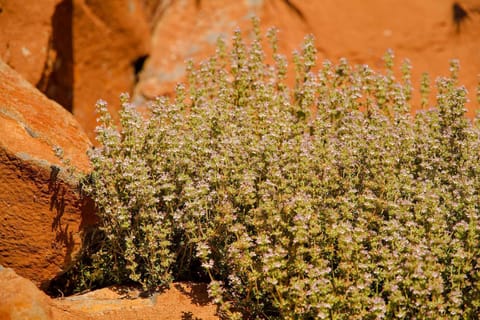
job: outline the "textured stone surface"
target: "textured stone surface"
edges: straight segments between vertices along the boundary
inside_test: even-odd
[[[55,8],[62,0],[23,1],[7,0],[0,0],[0,58],[12,67],[23,76],[26,80],[35,85],[39,83],[43,77],[48,77],[51,71],[52,53],[51,49],[52,31],[52,27],[51,22],[55,13]]]
[[[221,35],[229,39],[234,29],[240,26],[247,35],[251,28],[249,17],[254,14],[260,17],[263,27],[277,26],[280,30],[280,49],[287,54],[299,46],[305,34],[315,34],[320,61],[326,58],[335,61],[345,56],[353,63],[365,63],[377,69],[383,67],[381,58],[388,48],[394,49],[399,61],[408,57],[413,63],[413,83],[418,84],[421,73],[429,72],[433,78],[448,73],[448,59],[459,58],[461,63],[460,82],[466,85],[472,101],[480,70],[478,55],[480,28],[480,3],[476,0],[460,0],[455,2],[466,12],[466,19],[455,22],[453,15],[453,0],[400,0],[340,0],[312,1],[290,0],[235,0],[215,1],[193,0],[61,0],[29,1],[0,0],[0,57],[48,96],[72,111],[91,139],[95,125],[94,103],[100,98],[107,100],[112,111],[118,110],[118,97],[121,92],[135,92],[135,99],[139,104],[158,95],[172,94],[176,83],[183,80],[185,60],[192,58],[198,61],[213,53],[216,38]],[[148,59],[137,86],[136,68],[142,68],[142,59],[148,55]],[[472,105],[470,115],[475,111]]]
[[[66,109],[71,111],[73,107],[73,38],[72,21],[73,9],[72,0],[19,1],[11,0],[0,0],[0,58],[18,72],[27,80],[50,98],[58,102]]]
[[[159,293],[155,293],[151,296],[147,297],[142,297],[137,289],[124,286],[110,287],[97,290],[87,293],[56,300],[56,305],[59,307],[67,308],[73,312],[78,312],[89,316],[93,319],[106,320],[115,320],[119,319],[128,320],[136,320],[140,319],[147,320],[167,319],[176,320],[192,319],[213,320],[218,320],[219,318],[216,314],[216,307],[208,297],[206,284],[184,283],[173,283],[169,289]]]
[[[0,264],[14,269],[18,274],[31,280],[38,286],[46,286],[51,279],[69,265],[80,247],[82,226],[94,223],[93,208],[91,203],[80,201],[71,183],[64,182],[68,177],[63,169],[59,170],[61,163],[52,150],[53,146],[58,146],[64,149],[65,155],[80,171],[86,171],[89,167],[86,151],[91,143],[72,115],[57,104],[47,98],[0,60],[0,229]]]
[[[462,0],[456,1],[467,13],[468,17],[457,24],[453,18],[453,0],[406,0],[402,1],[388,0],[365,0],[357,1],[341,0],[311,1],[291,0],[303,13],[306,21],[317,40],[317,45],[328,59],[335,61],[340,57],[346,57],[354,64],[367,64],[377,69],[383,68],[382,57],[388,48],[394,49],[398,69],[402,60],[408,58],[412,64],[412,82],[418,88],[422,72],[428,72],[433,83],[436,77],[449,75],[449,59],[459,59],[461,64],[459,77],[460,83],[466,86],[470,93],[470,100],[475,101],[475,93],[480,71],[480,44],[477,40],[480,36],[480,2],[476,0]],[[469,116],[473,115],[477,105],[472,103],[469,107]],[[414,91],[414,99],[419,102],[419,90]]]
[[[160,12],[160,0],[55,0],[33,1],[0,0],[0,58],[18,72],[28,81],[52,99],[74,114],[89,136],[93,138],[96,124],[95,103],[101,98],[109,102],[113,111],[118,107],[118,98],[121,92],[132,92],[136,82],[135,65],[149,54],[150,40],[150,31]]]
[[[174,91],[175,85],[184,79],[185,73],[185,62],[191,58],[198,62],[214,53],[218,37],[223,37],[226,41],[230,40],[235,29],[239,28],[246,34],[252,31],[251,17],[255,15],[260,17],[262,25],[266,27],[277,26],[281,31],[280,51],[289,52],[299,46],[308,29],[297,12],[284,1],[201,1],[189,0],[187,1],[166,1],[163,7],[159,8],[156,25],[152,37],[152,43],[151,54],[140,77],[140,81],[136,88],[135,99],[138,104],[160,95],[171,95]]]
[[[63,298],[53,299],[47,296],[30,281],[16,274],[13,269],[0,267],[0,319],[5,320],[116,320],[152,320],[165,319],[178,320],[191,319],[214,320],[220,319],[216,315],[216,308],[208,297],[205,284],[179,283],[173,284],[171,288],[148,297],[142,297],[137,289],[126,287],[115,287],[105,288],[79,295]]]
[[[263,27],[277,26],[280,30],[280,50],[286,54],[299,47],[305,34],[315,35],[319,63],[326,59],[336,62],[344,56],[353,64],[367,64],[376,69],[383,69],[382,57],[389,48],[394,50],[398,67],[403,59],[409,58],[413,66],[413,83],[418,87],[422,72],[430,72],[432,81],[438,76],[448,75],[449,60],[456,58],[460,60],[462,68],[459,77],[460,83],[465,84],[470,93],[470,99],[475,100],[474,95],[480,72],[479,46],[480,28],[480,3],[476,0],[464,0],[456,1],[467,13],[467,17],[456,24],[453,16],[453,1],[447,0],[356,0],[331,0],[321,1],[281,0],[209,1],[186,0],[182,1],[165,1],[152,36],[152,51],[135,91],[135,101],[140,104],[158,95],[172,94],[176,83],[184,79],[184,61],[191,58],[198,62],[213,53],[216,38],[220,35],[230,39],[234,29],[238,26],[247,34],[250,29],[249,17],[253,14],[259,16]],[[476,107],[471,103],[469,110],[471,116]],[[418,89],[414,94],[415,99],[419,98]]]
[[[73,78],[73,113],[92,139],[96,125],[95,102],[101,98],[109,102],[112,111],[118,109],[120,92],[131,92],[136,81],[135,74],[135,64],[138,59],[148,54],[150,43],[150,16],[149,11],[155,6],[147,7],[148,2],[137,0],[114,0],[110,1],[98,0],[73,0],[73,49],[74,55]]]
[[[49,298],[42,292],[31,282],[24,278],[20,277],[11,269],[7,268],[4,268],[0,270],[0,319],[18,320],[23,319],[48,320],[53,318],[53,313],[49,304]]]
[[[87,314],[70,309],[69,306],[60,305],[49,297],[35,286],[32,282],[16,274],[13,269],[0,267],[0,319],[5,320],[74,320],[78,319],[87,320],[94,320]]]

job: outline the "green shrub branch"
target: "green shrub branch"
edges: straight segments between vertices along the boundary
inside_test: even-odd
[[[287,59],[278,53],[275,29],[267,33],[273,64],[267,64],[262,45],[263,41],[256,21],[252,44],[244,44],[239,30],[234,33],[230,51],[220,39],[216,54],[197,66],[189,62],[187,85],[178,85],[175,99],[158,98],[151,106],[149,117],[142,116],[123,96],[120,127],[113,124],[105,102],[98,102],[99,124],[96,137],[101,146],[89,152],[94,171],[83,179],[82,191],[95,200],[100,218],[100,239],[84,271],[89,281],[136,282],[149,289],[166,284],[198,264],[202,273],[210,278],[209,292],[224,317],[232,319],[473,319],[480,314],[480,159],[479,127],[465,118],[466,90],[457,86],[458,62],[452,62],[451,77],[437,79],[436,107],[426,110],[431,91],[428,76],[424,74],[420,90],[422,111],[412,115],[412,87],[408,60],[402,64],[400,80],[395,79],[393,52],[387,52],[385,59],[386,73],[379,73],[366,66],[350,66],[344,58],[336,65],[327,61],[317,66],[313,37],[307,37],[302,49],[294,54],[295,83],[292,89],[287,83]]]

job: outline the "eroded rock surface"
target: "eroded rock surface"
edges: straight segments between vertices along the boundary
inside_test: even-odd
[[[12,269],[0,267],[0,285],[2,289],[0,292],[0,319],[32,319],[45,320],[52,319],[53,313],[49,304],[49,298],[42,292],[30,281],[17,275]]]
[[[173,283],[170,289],[145,297],[141,296],[140,291],[131,287],[121,286],[105,288],[82,294],[63,298],[53,299],[49,297],[35,286],[32,282],[18,275],[12,269],[0,267],[0,319],[19,320],[79,320],[159,320],[163,319],[176,320],[192,319],[203,320],[218,320],[219,318],[216,314],[216,308],[208,297],[205,284],[181,283]]]
[[[51,279],[70,265],[80,247],[82,227],[94,223],[93,205],[89,202],[80,201],[73,182],[69,182],[61,161],[54,155],[53,146],[59,146],[64,150],[65,156],[79,171],[88,171],[89,164],[86,152],[90,145],[89,140],[73,116],[60,106],[47,98],[8,66],[0,60],[0,229],[0,264],[14,269],[18,274],[31,280],[39,287],[45,287]]]
[[[160,0],[131,0],[127,1],[115,0],[108,1],[100,0],[58,0],[30,1],[0,0],[0,58],[46,95],[73,113],[89,136],[93,138],[96,124],[95,103],[100,98],[109,101],[112,111],[118,108],[118,97],[123,92],[132,92],[137,79],[135,72],[139,69],[149,53],[150,45],[150,31],[158,13]]]
[[[136,81],[135,70],[137,64],[148,55],[150,47],[150,20],[149,7],[145,5],[144,1],[136,0],[123,1],[119,0],[110,1],[98,0],[73,0],[73,36],[72,41],[74,57],[73,76],[73,113],[90,137],[93,138],[96,125],[95,102],[101,98],[108,101],[112,111],[118,110],[119,104],[119,95],[123,92],[132,92]]]
[[[263,28],[277,26],[281,31],[280,51],[287,53],[298,47],[309,29],[302,17],[289,2],[281,1],[201,1],[190,0],[186,1],[166,1],[167,5],[160,8],[152,38],[151,54],[140,76],[140,81],[136,87],[135,96],[135,102],[139,104],[161,95],[173,95],[176,83],[184,80],[186,61],[192,59],[197,63],[214,53],[216,48],[217,39],[221,37],[229,43],[235,29],[240,28],[247,37],[252,30],[251,18],[255,16],[260,17]]]
[[[134,288],[123,286],[116,286],[97,290],[83,294],[55,300],[56,305],[70,310],[88,315],[93,319],[110,320],[122,319],[125,320],[135,320],[139,319],[152,320],[163,319],[182,320],[186,319],[209,320],[218,320],[219,318],[216,314],[216,307],[208,297],[207,288],[206,284],[200,283],[173,283],[169,289],[146,297],[142,296],[140,291]]]
[[[475,93],[480,71],[479,47],[480,27],[480,3],[476,0],[422,0],[389,1],[381,0],[337,0],[315,1],[289,0],[209,1],[188,0],[184,1],[166,1],[153,32],[151,54],[140,77],[140,81],[135,90],[135,101],[140,104],[159,95],[171,95],[177,82],[183,81],[185,76],[185,60],[192,59],[198,62],[214,53],[216,37],[221,36],[230,39],[235,28],[240,27],[247,35],[251,29],[250,16],[258,16],[264,29],[275,25],[279,29],[280,51],[289,55],[293,49],[299,49],[304,36],[311,33],[315,36],[319,64],[326,59],[336,62],[343,56],[353,64],[367,64],[377,70],[384,68],[382,57],[388,49],[394,49],[398,70],[403,59],[408,58],[413,65],[412,78],[414,86],[418,88],[422,72],[429,72],[433,83],[436,77],[449,75],[449,59],[459,59],[462,67],[459,76],[459,82],[465,85],[470,93],[469,99],[475,102]],[[419,94],[417,89],[414,93],[414,108],[419,106]],[[473,116],[476,105],[469,104],[469,115]],[[461,9],[462,14],[455,13]]]
[[[52,23],[57,5],[62,1],[60,0],[24,1],[0,0],[0,59],[2,59],[24,77],[28,81],[36,86],[44,76],[48,77],[51,70],[53,60],[51,47],[52,41]]]

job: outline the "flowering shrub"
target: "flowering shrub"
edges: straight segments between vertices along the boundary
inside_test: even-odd
[[[174,102],[160,97],[151,107],[151,115],[143,118],[124,96],[120,129],[113,124],[104,102],[98,102],[99,119],[98,140],[102,147],[89,152],[94,171],[83,180],[83,191],[95,199],[98,209],[101,238],[90,258],[91,266],[85,267],[88,278],[139,282],[149,289],[167,283],[198,262],[210,280],[209,291],[223,316],[230,319],[474,319],[480,312],[480,129],[465,118],[466,89],[457,86],[458,63],[452,61],[451,78],[438,79],[436,108],[410,115],[412,90],[408,61],[402,65],[402,78],[398,81],[393,74],[393,54],[389,52],[385,55],[386,73],[380,74],[365,66],[352,67],[344,59],[337,65],[327,62],[316,68],[316,52],[312,37],[307,37],[302,51],[294,54],[296,77],[294,88],[287,86],[287,59],[277,52],[276,35],[273,29],[267,33],[273,55],[273,65],[267,65],[258,26],[251,46],[245,45],[238,30],[234,35],[230,52],[220,40],[216,55],[196,67],[190,62],[187,85],[178,85]],[[426,75],[421,85],[422,105],[427,105],[430,86]]]

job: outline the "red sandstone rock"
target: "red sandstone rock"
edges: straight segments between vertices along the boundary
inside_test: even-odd
[[[206,284],[198,283],[173,283],[169,289],[159,293],[155,293],[151,296],[147,297],[141,297],[139,290],[131,287],[123,286],[115,286],[101,289],[79,295],[67,297],[63,299],[56,299],[55,304],[59,307],[90,316],[92,319],[107,320],[146,320],[169,319],[174,320],[189,319],[218,320],[219,318],[216,314],[216,307],[208,297]]]
[[[0,319],[5,320],[98,320],[150,320],[169,319],[174,320],[189,319],[218,320],[219,318],[216,314],[216,307],[208,297],[206,284],[184,283],[173,283],[171,288],[160,293],[156,293],[149,297],[141,297],[139,290],[130,287],[120,286],[105,288],[79,295],[56,299],[52,299],[39,290],[32,282],[18,275],[12,269],[0,267]]]
[[[475,0],[461,0],[457,1],[443,0],[406,0],[402,1],[388,0],[365,0],[357,1],[343,0],[311,1],[291,0],[303,13],[305,18],[317,40],[317,45],[325,57],[335,61],[342,56],[347,57],[354,64],[367,64],[377,69],[384,68],[381,58],[389,47],[394,50],[398,67],[403,59],[408,58],[412,64],[412,78],[414,85],[418,88],[422,72],[428,72],[433,82],[436,77],[449,75],[449,59],[459,59],[461,66],[459,77],[460,83],[466,86],[470,93],[470,99],[476,101],[474,96],[480,72],[479,44],[480,30],[480,3]],[[468,17],[457,25],[453,18],[453,2],[458,3],[467,13]],[[477,105],[469,104],[469,116],[473,115]],[[419,90],[414,91],[414,97],[419,102]]]
[[[150,39],[150,25],[149,20],[152,14],[147,11],[154,9],[153,1],[132,0],[128,1],[118,0],[107,1],[101,0],[73,0],[73,50],[74,54],[73,77],[74,81],[73,90],[73,113],[90,137],[93,138],[96,125],[95,102],[101,98],[108,101],[112,111],[118,109],[119,95],[123,92],[131,92],[136,81],[134,63],[140,58],[149,53]]]
[[[0,268],[0,319],[26,319],[47,320],[53,318],[53,313],[49,304],[49,298],[42,292],[31,282],[26,279],[19,276],[11,269]]]
[[[298,47],[308,31],[306,24],[299,18],[297,13],[291,10],[288,4],[283,1],[174,1],[160,8],[160,13],[152,38],[152,46],[150,58],[146,64],[135,92],[135,99],[137,104],[160,95],[169,95],[173,93],[176,83],[184,80],[185,72],[185,62],[191,58],[198,62],[214,53],[218,37],[222,37],[227,41],[231,39],[234,30],[239,28],[246,34],[252,31],[251,16],[259,16],[264,27],[277,26],[281,31],[281,38],[280,49],[284,52],[289,52]]]
[[[346,57],[352,64],[367,64],[376,69],[383,69],[382,57],[389,47],[394,50],[398,66],[405,57],[412,61],[413,84],[418,88],[420,76],[424,72],[429,72],[432,80],[441,75],[448,75],[449,59],[459,58],[462,68],[459,75],[460,83],[465,84],[470,93],[470,99],[475,100],[474,95],[480,72],[479,45],[477,40],[480,36],[480,3],[476,0],[462,0],[457,2],[467,13],[467,18],[456,24],[453,17],[453,0],[403,0],[342,0],[308,1],[298,0],[204,1],[190,0],[186,1],[172,1],[160,8],[161,13],[152,37],[151,55],[141,75],[141,80],[135,90],[135,101],[141,103],[158,95],[171,94],[176,83],[184,80],[184,61],[191,58],[198,62],[214,52],[216,38],[221,35],[230,40],[234,28],[238,26],[247,34],[251,27],[248,16],[255,14],[260,18],[263,27],[277,26],[280,31],[280,50],[286,54],[299,47],[304,35],[310,33],[315,36],[319,63],[328,58],[336,63],[340,57]],[[469,108],[471,116],[476,107],[472,104]],[[416,91],[413,97],[418,99],[419,95]]]
[[[81,319],[86,320],[91,319],[89,315],[72,310],[67,306],[57,306],[57,303],[42,292],[30,281],[18,275],[10,268],[4,268],[0,266],[0,319],[5,320],[73,320]]]
[[[173,283],[171,288],[160,293],[156,293],[149,297],[141,297],[139,290],[130,287],[120,286],[105,288],[79,295],[56,299],[52,299],[39,290],[32,282],[18,275],[11,269],[0,267],[0,319],[19,320],[98,320],[148,320],[169,319],[174,320],[189,319],[218,320],[219,318],[216,314],[216,307],[208,297],[206,284],[184,283]]]
[[[27,80],[50,98],[58,102],[66,109],[71,111],[73,106],[73,62],[72,21],[73,7],[70,0],[23,1],[5,0],[0,2],[0,58],[18,72]]]
[[[95,102],[100,98],[109,101],[112,109],[118,108],[118,96],[123,92],[132,92],[136,80],[134,63],[149,53],[150,37],[150,30],[158,12],[160,0],[112,0],[108,1],[98,0],[66,0],[26,1],[0,0],[0,57],[27,80],[50,98],[54,100],[73,113],[91,138],[96,125]]]
[[[80,247],[82,227],[94,221],[92,205],[79,200],[72,184],[68,183],[63,180],[65,170],[57,170],[62,164],[52,151],[53,145],[63,148],[66,158],[71,159],[72,164],[82,171],[90,169],[86,151],[91,143],[71,114],[54,102],[47,98],[19,75],[0,60],[0,253],[0,264],[14,269],[18,274],[31,280],[38,286],[46,286],[51,279],[69,265]]]
[[[28,1],[0,0],[0,58],[12,67],[31,83],[36,85],[41,81],[42,77],[49,76],[50,69],[48,67],[53,61],[51,55],[52,26],[51,24],[55,11],[56,6],[62,0]]]

